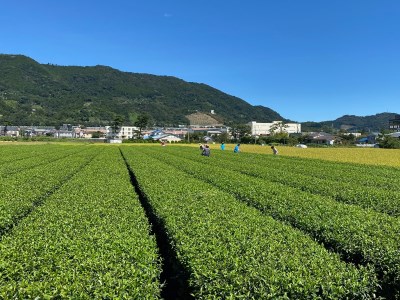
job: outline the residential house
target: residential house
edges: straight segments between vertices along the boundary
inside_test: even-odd
[[[186,137],[188,130],[187,128],[167,128],[167,129],[162,131],[166,134],[171,134],[180,138],[183,139]]]
[[[375,144],[377,141],[377,137],[380,135],[377,133],[372,133],[365,137],[363,137],[357,140],[357,143],[362,144]]]
[[[107,135],[107,131],[106,127],[87,127],[82,130],[83,134],[83,138],[92,138],[93,136],[93,134],[99,134],[104,137]]]
[[[359,132],[344,132],[346,133],[342,133],[342,135],[348,136],[352,135],[356,138],[360,137],[362,134]]]
[[[32,127],[31,130],[32,136],[41,136],[50,135],[54,135],[55,130],[56,131],[55,127],[47,127],[35,126],[37,127]]]
[[[392,137],[395,138],[399,138],[400,140],[400,132],[395,132],[388,135]]]
[[[41,136],[53,136],[56,130],[55,127],[51,126],[20,126],[20,131],[22,135],[26,137]]]
[[[155,129],[157,130],[154,130],[150,132],[146,132],[143,136],[144,139],[156,139],[157,141],[157,137],[160,136],[164,135],[165,133],[164,131],[160,129]]]
[[[14,137],[18,137],[19,135],[20,130],[19,127],[15,126],[11,126],[5,125],[7,126],[0,126],[0,135]]]
[[[189,134],[200,133],[209,136],[217,136],[223,133],[227,133],[228,132],[228,128],[226,127],[202,127],[190,126],[192,127],[188,128]]]
[[[178,142],[182,141],[182,139],[174,135],[170,134],[159,134],[154,136],[153,135],[152,139],[157,141],[166,142],[170,142],[168,143],[174,142]]]
[[[330,134],[324,132],[320,132],[316,133],[315,132],[311,132],[306,135],[304,139],[304,143],[308,144],[310,143],[315,144],[328,145],[332,145],[336,142],[340,142],[341,139],[337,137]]]

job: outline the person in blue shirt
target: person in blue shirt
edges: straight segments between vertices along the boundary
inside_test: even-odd
[[[222,142],[220,148],[221,150],[225,150],[225,146],[224,142]]]
[[[240,147],[239,149],[240,145],[241,144],[237,144],[234,148],[234,153],[239,153],[240,151]]]

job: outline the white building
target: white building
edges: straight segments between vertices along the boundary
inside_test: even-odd
[[[292,133],[301,133],[301,124],[299,123],[282,123],[282,121],[274,121],[271,123],[258,123],[254,121],[253,120],[250,124],[251,128],[251,133],[253,136],[258,135],[270,135],[271,133],[271,128],[273,128],[274,132],[277,133],[281,131],[289,134]]]
[[[59,130],[54,133],[54,137],[59,138],[75,138],[75,132],[71,131]]]
[[[134,126],[121,126],[115,136],[113,136],[113,131],[111,126],[106,126],[107,136],[108,137],[112,137],[118,139],[129,139],[135,136],[139,128]]]

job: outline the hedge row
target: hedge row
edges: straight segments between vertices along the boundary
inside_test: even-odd
[[[57,160],[65,158],[68,156],[77,154],[88,149],[87,147],[78,146],[71,146],[57,147],[46,145],[42,145],[40,146],[31,146],[32,150],[30,154],[19,151],[21,149],[14,147],[14,152],[10,154],[1,153],[2,157],[10,159],[0,164],[0,175],[3,179],[16,173],[20,172],[43,165],[53,163]]]
[[[400,286],[400,224],[398,219],[370,210],[366,210],[357,206],[340,203],[329,198],[300,191],[289,186],[269,181],[265,178],[257,178],[240,173],[237,169],[245,169],[249,166],[242,162],[240,158],[236,158],[235,169],[230,169],[231,165],[227,160],[223,162],[224,168],[220,167],[218,159],[197,156],[188,158],[183,153],[168,151],[158,151],[147,149],[146,152],[170,165],[195,177],[212,184],[219,188],[232,194],[236,197],[254,206],[277,219],[287,222],[307,233],[323,243],[339,252],[348,260],[357,260],[364,264],[372,263],[376,268],[386,291],[396,289]],[[292,179],[286,177],[287,181]]]
[[[159,279],[161,270],[154,236],[149,235],[149,225],[137,196],[133,191],[128,172],[117,148],[112,147],[105,150],[94,160],[75,175],[58,190],[49,197],[43,205],[38,208],[22,221],[10,232],[4,236],[0,244],[0,299],[160,299],[160,285]]]
[[[372,209],[376,211],[386,213],[395,217],[400,216],[400,194],[395,190],[385,189],[381,188],[361,182],[359,178],[355,176],[350,180],[345,181],[340,179],[330,180],[317,178],[311,173],[304,170],[305,174],[292,173],[290,169],[280,168],[273,168],[270,166],[262,166],[259,164],[245,164],[239,171],[243,173],[277,182],[303,190],[312,193],[330,197],[338,201],[350,204],[355,204],[367,209]],[[229,166],[235,167],[233,162],[228,162]]]
[[[289,168],[291,173],[292,172],[304,174],[305,172],[319,178],[324,179],[345,181],[351,181],[355,177],[359,179],[359,182],[365,186],[373,186],[379,188],[392,189],[396,189],[400,188],[400,169],[392,167],[382,166],[375,166],[337,162],[326,161],[294,158],[288,157],[278,160],[269,158],[268,162],[273,167]],[[259,159],[262,160],[261,156]]]
[[[45,149],[44,145],[35,145],[34,147],[26,145],[14,144],[7,144],[1,143],[0,146],[0,163],[2,164],[15,161],[15,160],[19,159],[23,159],[27,157],[31,157],[35,155],[36,154],[40,153],[40,151]]]
[[[92,159],[98,153],[98,149],[93,148],[86,151],[80,152],[52,162],[51,163],[38,166],[20,173],[16,173],[0,181],[0,235],[12,227],[17,220],[23,217],[32,210],[39,204],[43,202],[46,197],[57,189],[69,179],[74,174]]]
[[[189,282],[195,299],[372,299],[376,286],[375,277],[369,268],[357,268],[341,261],[339,256],[330,252],[303,233],[264,215],[256,209],[236,200],[233,196],[182,171],[143,153],[147,148],[121,147],[139,183],[140,188],[145,195],[155,214],[166,227],[167,233],[180,261],[186,268],[190,276]]]
[[[345,203],[358,205],[364,208],[371,209],[388,214],[395,217],[400,216],[400,193],[397,192],[400,185],[400,173],[397,169],[385,167],[366,168],[369,170],[359,170],[359,165],[349,164],[350,167],[342,163],[325,162],[320,160],[309,160],[308,166],[304,163],[304,159],[277,157],[265,155],[242,154],[240,158],[241,163],[237,165],[237,157],[233,158],[233,154],[219,151],[217,155],[224,159],[215,161],[216,164],[222,167],[227,167],[242,173],[266,179],[266,180],[277,182],[312,193],[330,197]],[[193,151],[188,152],[184,149],[182,152],[187,153],[188,157],[193,157]],[[389,182],[386,187],[381,181],[385,179]],[[385,177],[381,179],[378,175],[384,171]],[[337,176],[328,175],[335,172]],[[348,172],[354,175],[347,175]]]
[[[271,155],[263,155],[259,154],[243,153],[242,161],[251,164],[260,164],[271,168],[284,169],[291,173],[307,174],[317,178],[326,179],[343,182],[353,181],[355,177],[358,178],[358,183],[367,186],[372,186],[376,188],[392,189],[396,189],[400,188],[400,169],[386,166],[374,166],[361,164],[338,162],[323,160],[306,158],[279,156],[279,159]],[[223,153],[219,152],[218,155],[229,155],[229,153]]]

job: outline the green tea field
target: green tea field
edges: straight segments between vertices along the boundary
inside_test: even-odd
[[[0,144],[0,299],[390,299],[400,299],[400,168],[397,164],[333,159],[345,155],[329,151],[330,158],[309,151],[306,157],[297,154],[276,156],[258,151],[235,153],[228,147],[224,152],[212,146],[211,157],[201,156],[198,147],[149,145],[31,144]],[[399,151],[389,154],[400,157]]]

